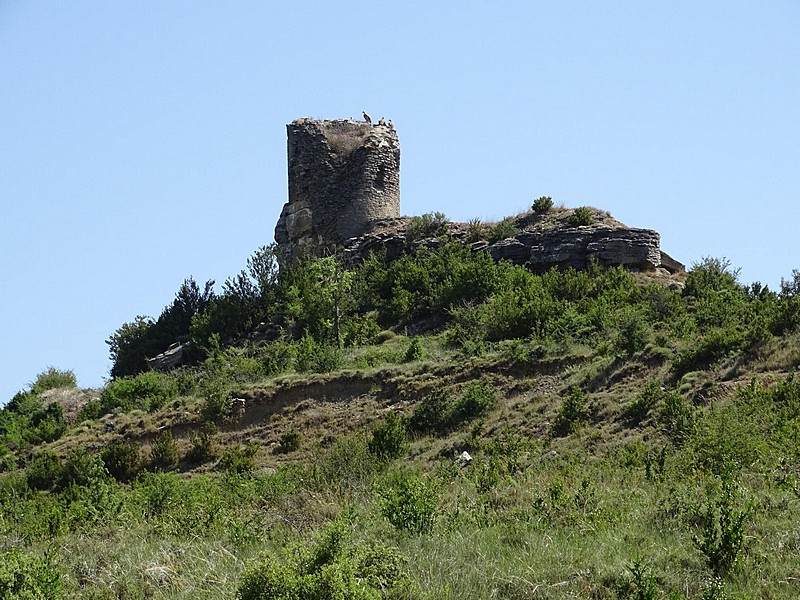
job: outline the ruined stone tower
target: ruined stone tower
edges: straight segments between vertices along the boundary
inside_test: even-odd
[[[400,216],[399,176],[400,151],[398,138],[393,127],[350,120],[317,120],[305,118],[296,120],[287,125],[288,145],[288,201],[284,206],[275,229],[275,240],[283,259],[289,260],[307,254],[317,257],[331,254],[349,239],[363,234],[372,221]]]

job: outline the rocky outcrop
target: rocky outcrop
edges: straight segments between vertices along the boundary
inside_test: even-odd
[[[489,246],[488,250],[496,260],[504,259],[527,266],[535,272],[544,272],[553,267],[583,269],[592,259],[605,266],[621,265],[634,270],[653,270],[661,265],[660,236],[654,230],[620,227],[601,227],[583,226],[541,232],[527,231]]]
[[[507,260],[515,264],[523,265],[537,273],[545,272],[553,267],[583,269],[592,261],[604,266],[621,266],[638,271],[651,271],[662,269],[670,273],[682,272],[686,267],[660,250],[660,235],[654,230],[629,227],[611,217],[607,212],[591,209],[594,223],[583,226],[571,226],[568,221],[574,211],[570,209],[554,209],[546,214],[525,213],[511,219],[514,233],[502,239],[494,240],[494,225],[488,224],[478,228],[473,224],[451,222],[447,224],[447,234],[439,237],[414,237],[411,218],[387,219],[371,223],[369,230],[361,236],[351,238],[344,246],[344,257],[347,262],[360,262],[376,249],[385,252],[389,258],[395,258],[405,252],[413,252],[417,247],[437,248],[451,239],[469,246],[473,251],[487,251],[497,260]]]
[[[328,120],[298,119],[287,125],[288,178],[289,200],[284,206],[275,229],[275,240],[283,259],[290,260],[305,254],[318,257],[338,251],[346,240],[363,234],[374,221],[400,216],[399,175],[400,153],[398,137],[393,127],[350,120]]]

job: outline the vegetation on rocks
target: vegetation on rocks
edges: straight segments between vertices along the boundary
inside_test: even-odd
[[[800,379],[800,277],[796,272],[775,291],[756,283],[744,285],[725,259],[704,258],[683,276],[631,273],[620,268],[532,272],[449,242],[436,214],[418,221],[419,235],[440,236],[438,248],[419,248],[392,261],[376,252],[361,264],[346,266],[335,257],[299,261],[278,270],[274,247],[260,248],[218,294],[187,279],[157,320],[139,316],[109,337],[114,377],[100,392],[77,390],[73,373],[50,367],[0,409],[0,596],[7,598],[578,598],[795,598],[798,593],[800,493]],[[176,342],[188,347],[184,365],[167,372],[149,371],[147,360]],[[552,208],[539,198],[537,212]]]

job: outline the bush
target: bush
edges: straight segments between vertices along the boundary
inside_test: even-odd
[[[650,339],[651,333],[650,327],[645,317],[641,312],[631,308],[621,311],[617,318],[617,333],[614,339],[614,346],[616,350],[630,356],[645,348]]]
[[[661,394],[659,399],[662,406],[657,416],[659,424],[665,430],[667,434],[675,443],[680,444],[685,441],[694,429],[696,421],[694,407],[689,403],[678,393],[673,391],[668,393]]]
[[[410,342],[405,354],[404,359],[405,362],[413,362],[422,360],[423,356],[423,351],[422,346],[418,338],[413,338]]]
[[[686,278],[683,295],[698,298],[706,297],[717,292],[728,291],[743,292],[738,283],[739,269],[731,269],[731,262],[726,258],[703,257],[701,261],[693,264]]]
[[[232,405],[226,387],[221,379],[213,379],[202,384],[202,390],[203,402],[200,409],[201,418],[207,423],[220,424],[230,419],[232,412]]]
[[[255,456],[258,451],[258,445],[250,441],[246,446],[231,446],[225,449],[216,467],[230,474],[249,474],[255,467]]]
[[[509,217],[498,222],[492,225],[488,225],[486,233],[488,242],[492,244],[497,242],[517,235],[520,231],[516,224],[516,219]]]
[[[190,442],[191,446],[185,458],[191,463],[200,464],[207,462],[216,458],[217,452],[214,443],[214,439],[217,429],[214,423],[206,422],[199,432],[192,432],[190,435]]]
[[[537,213],[545,213],[551,210],[553,206],[553,201],[551,197],[543,196],[538,198],[534,201],[532,206],[532,210]]]
[[[412,217],[406,232],[407,237],[413,240],[416,240],[428,237],[438,237],[447,234],[448,230],[446,215],[440,212],[435,212]]]
[[[431,485],[417,475],[405,472],[398,472],[391,477],[388,482],[378,488],[378,495],[382,514],[396,529],[414,534],[430,533],[434,524],[438,500],[435,492]]]
[[[424,433],[433,432],[444,433],[450,428],[454,402],[448,393],[443,388],[429,393],[419,401],[409,420],[409,428],[413,431]]]
[[[335,370],[340,367],[343,360],[342,352],[338,347],[332,344],[320,344],[310,336],[304,336],[297,346],[297,352],[295,358],[295,369],[299,372],[304,373],[308,372],[319,373],[326,373]]]
[[[489,381],[469,383],[457,399],[452,397],[450,390],[441,389],[432,391],[420,400],[408,421],[408,426],[410,430],[422,433],[431,433],[444,434],[460,426],[465,422],[484,415],[496,404],[496,394]]]
[[[177,395],[177,384],[174,378],[167,374],[154,371],[148,371],[135,376],[120,378],[109,382],[101,394],[100,401],[100,408],[101,414],[106,414],[118,407],[125,411],[139,409],[152,411],[158,409],[171,400]]]
[[[409,598],[418,596],[412,588],[411,581],[404,569],[404,560],[396,550],[384,546],[350,542],[350,525],[341,518],[326,527],[310,547],[301,548],[294,556],[282,560],[271,556],[259,564],[251,565],[246,569],[238,588],[238,597],[244,600],[377,600],[381,598]]]
[[[357,315],[347,320],[344,325],[342,339],[345,347],[351,347],[374,344],[382,330],[375,317],[375,313],[369,313],[365,315]]]
[[[721,480],[721,488],[717,494],[708,500],[705,509],[700,516],[700,533],[693,539],[703,553],[712,572],[719,577],[727,576],[740,562],[745,544],[745,529],[751,509],[747,507],[739,510],[735,483],[731,477],[723,476]]]
[[[406,430],[403,420],[396,412],[391,412],[386,415],[382,421],[373,426],[370,440],[368,442],[368,448],[371,454],[382,460],[387,461],[401,457],[406,452],[408,445]]]
[[[59,456],[48,450],[44,450],[33,457],[25,469],[25,473],[27,484],[31,489],[43,490],[52,489],[61,478],[63,473],[63,465]]]
[[[586,226],[591,225],[594,221],[594,217],[590,208],[585,206],[583,206],[575,209],[568,219],[568,223],[573,226]]]
[[[101,459],[106,469],[113,478],[121,482],[131,482],[143,468],[143,459],[140,448],[136,443],[122,442],[118,442],[105,447],[100,454]]]
[[[74,486],[81,488],[93,488],[108,481],[109,475],[99,455],[91,453],[84,449],[78,449],[71,452],[64,463],[64,467],[57,488],[63,490]]]
[[[301,447],[301,433],[295,429],[280,434],[278,452],[285,453],[296,451]]]
[[[563,399],[554,424],[554,431],[556,435],[564,435],[576,431],[588,419],[589,413],[587,403],[587,394],[577,386],[573,386],[567,396]]]
[[[172,434],[169,430],[165,430],[156,437],[151,448],[150,457],[150,466],[153,471],[166,471],[172,469],[177,465],[179,457],[177,446]]]
[[[294,348],[293,344],[284,340],[277,340],[266,345],[258,349],[256,357],[261,361],[263,374],[267,376],[273,376],[282,373],[288,369],[294,357]]]
[[[35,381],[31,384],[30,389],[32,393],[39,394],[47,390],[67,387],[74,388],[77,386],[77,380],[73,371],[69,370],[60,370],[51,366],[45,371],[38,374]]]
[[[7,600],[48,599],[54,599],[61,598],[63,593],[62,574],[52,561],[51,555],[47,553],[40,557],[26,554],[15,547],[1,552],[0,557],[0,597]]]
[[[477,242],[483,239],[487,236],[487,226],[485,226],[479,218],[474,218],[469,221],[468,222],[466,227],[467,241],[469,243]]]
[[[700,339],[684,350],[675,358],[672,367],[674,372],[679,376],[691,371],[706,369],[715,363],[744,348],[747,341],[743,333],[734,327],[726,327],[713,329]]]
[[[491,410],[496,403],[496,392],[490,381],[481,381],[479,382],[472,382],[465,387],[459,399],[455,404],[451,421],[455,425],[483,416]]]
[[[652,381],[647,383],[633,401],[623,411],[624,418],[630,422],[637,425],[647,418],[650,413],[662,400],[666,395],[658,381]]]

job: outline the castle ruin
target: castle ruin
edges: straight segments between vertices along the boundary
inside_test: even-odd
[[[284,206],[275,229],[275,239],[283,259],[289,260],[305,255],[319,257],[335,253],[351,238],[362,235],[372,221],[400,217],[399,167],[400,163],[399,140],[393,126],[351,120],[320,120],[301,118],[287,125],[288,163],[288,201]]]
[[[443,241],[436,235],[419,237],[409,226],[414,219],[400,217],[399,167],[400,153],[398,137],[392,123],[349,120],[320,120],[300,118],[287,125],[288,149],[288,201],[284,206],[275,229],[275,239],[281,260],[287,262],[302,256],[321,257],[339,253],[346,261],[361,261],[375,249],[382,249],[390,257],[395,257],[418,246],[439,247]],[[489,224],[476,228],[464,223],[447,222],[447,238],[468,245],[474,251],[487,251],[497,260],[506,260],[540,273],[553,268],[584,268],[593,261],[604,266],[621,265],[632,270],[677,273],[685,267],[660,250],[660,235],[654,230],[628,227],[603,210],[591,209],[591,225],[574,225],[570,220],[574,209],[554,208],[543,214],[530,211],[511,218],[512,228],[503,239],[496,239]]]

